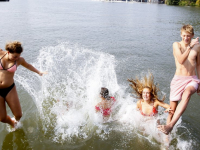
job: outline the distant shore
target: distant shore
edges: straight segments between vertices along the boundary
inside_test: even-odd
[[[109,2],[132,2],[130,3],[137,2],[143,2],[152,3],[165,4],[165,0],[97,0],[95,1]]]

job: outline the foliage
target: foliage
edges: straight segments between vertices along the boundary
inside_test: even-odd
[[[195,6],[195,2],[191,2],[190,5],[191,6]]]
[[[181,6],[190,6],[190,1],[184,0],[186,1],[180,1],[179,4]]]
[[[169,5],[173,5],[186,6],[199,6],[200,8],[200,0],[166,0],[165,3],[165,4]]]
[[[166,0],[165,4],[166,3],[168,5],[179,5],[179,0]]]
[[[196,2],[196,6],[199,6],[200,8],[200,0],[197,0]]]

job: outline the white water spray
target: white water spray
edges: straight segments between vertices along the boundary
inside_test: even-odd
[[[130,93],[125,92],[126,87],[120,86],[118,84],[115,69],[115,56],[102,52],[98,52],[86,49],[75,45],[71,45],[68,43],[61,43],[54,47],[48,47],[42,48],[35,64],[32,64],[41,71],[48,71],[48,74],[41,77],[32,73],[28,73],[23,68],[20,73],[15,76],[15,80],[23,86],[32,97],[38,109],[42,121],[44,134],[46,134],[52,140],[59,143],[63,143],[67,141],[72,144],[76,143],[81,143],[91,138],[94,134],[104,139],[113,130],[127,134],[128,132],[131,138],[138,137],[147,138],[150,142],[155,143],[154,139],[158,142],[164,143],[165,136],[158,131],[156,127],[157,125],[157,119],[147,120],[135,109],[137,100],[132,97]],[[101,114],[95,113],[95,105],[100,101],[99,94],[101,87],[106,87],[110,90],[110,95],[115,97],[117,101],[114,107],[110,118],[107,123],[104,123]],[[158,119],[162,120],[168,116],[165,114],[160,114]],[[174,131],[175,138],[177,137]],[[162,108],[161,111],[165,111]]]

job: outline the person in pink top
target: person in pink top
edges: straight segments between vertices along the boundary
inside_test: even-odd
[[[181,29],[181,36],[182,40],[179,42],[174,42],[173,45],[173,53],[175,60],[176,67],[176,71],[174,76],[171,82],[170,89],[170,107],[174,112],[174,114],[169,114],[167,120],[167,124],[165,125],[158,125],[158,129],[164,133],[168,135],[171,131],[176,123],[184,112],[185,111],[190,99],[191,95],[195,93],[195,92],[199,93],[200,91],[200,49],[199,38],[192,39],[194,36],[194,30],[192,26],[190,25],[184,25]]]
[[[103,87],[102,86],[100,94],[102,101],[100,102],[95,106],[96,112],[101,112],[104,118],[104,119],[109,117],[111,113],[111,108],[115,101],[116,101],[114,97],[109,96],[109,92],[107,88]]]
[[[21,43],[17,41],[7,43],[5,47],[6,51],[4,51],[0,49],[0,121],[4,123],[6,123],[10,125],[14,128],[17,122],[18,121],[19,121],[22,116],[22,112],[16,88],[14,81],[14,77],[15,71],[16,71],[18,66],[21,65],[29,70],[39,74],[41,76],[47,72],[41,72],[39,71],[30,64],[26,62],[24,58],[20,56],[23,51],[23,49]],[[14,119],[12,119],[7,115],[6,106],[6,102],[14,115]]]

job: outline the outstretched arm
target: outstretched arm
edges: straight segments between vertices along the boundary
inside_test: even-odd
[[[171,107],[170,106],[170,105],[161,101],[157,100],[156,101],[157,106],[160,106],[166,109]]]
[[[20,58],[20,63],[21,65],[29,70],[34,72],[40,75],[41,77],[43,74],[47,74],[47,72],[41,72],[31,65],[32,64],[27,63],[23,57]]]
[[[166,109],[165,112],[167,112],[173,114],[173,110],[171,108],[170,110],[170,105],[161,101],[158,100],[157,99],[155,104],[158,105],[154,107],[158,108],[156,107],[160,106]]]

